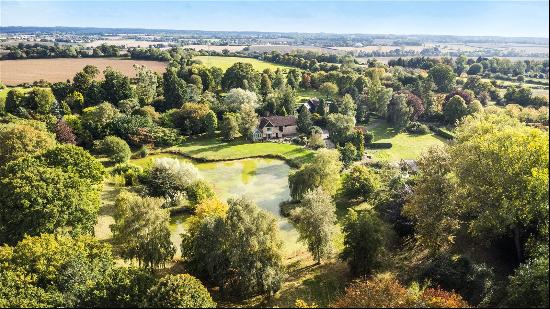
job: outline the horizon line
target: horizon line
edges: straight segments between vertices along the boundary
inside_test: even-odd
[[[512,36],[490,35],[469,35],[465,34],[461,35],[451,34],[433,34],[411,33],[407,34],[385,33],[361,33],[329,32],[303,32],[273,31],[263,31],[241,30],[211,30],[189,29],[152,28],[130,27],[109,27],[87,26],[64,26],[60,25],[52,26],[18,25],[12,25],[6,26],[0,25],[0,31],[2,33],[1,29],[6,28],[69,28],[92,29],[109,29],[132,30],[143,30],[166,31],[185,31],[208,32],[224,32],[253,33],[291,34],[315,34],[338,35],[351,35],[396,36],[432,36],[461,37],[490,38],[526,39],[543,39],[550,40],[550,37],[530,36]]]

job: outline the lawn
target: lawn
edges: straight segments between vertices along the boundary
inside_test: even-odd
[[[291,67],[271,63],[252,58],[238,57],[211,56],[198,56],[193,58],[201,61],[205,66],[210,67],[218,67],[225,71],[235,63],[239,62],[248,63],[252,64],[255,70],[261,72],[267,68],[274,71],[278,68],[287,69]]]
[[[376,150],[367,148],[366,152],[374,158],[374,159],[384,161],[399,161],[405,159],[418,159],[425,150],[433,146],[446,144],[446,140],[432,133],[423,135],[414,135],[402,132],[398,132],[384,120],[371,120],[371,123],[367,127],[368,130],[374,133],[374,142],[387,143],[392,143],[392,147],[388,149],[384,149]]]
[[[296,90],[297,100],[298,102],[307,101],[308,99],[316,97],[317,98],[321,98],[322,96],[317,90],[313,89],[304,89],[300,88]]]
[[[228,142],[221,141],[218,137],[209,139],[200,139],[187,141],[181,146],[172,147],[161,150],[164,152],[174,152],[194,158],[210,161],[233,160],[254,157],[274,157],[283,159],[293,166],[297,166],[309,161],[313,156],[314,152],[303,147],[291,144],[276,143],[268,142],[250,143],[239,140]]]

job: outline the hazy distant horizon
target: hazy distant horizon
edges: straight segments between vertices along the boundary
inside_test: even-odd
[[[270,1],[102,1],[1,1],[0,26],[122,28],[165,30],[264,32],[348,34],[480,36],[530,38],[549,38],[549,1],[325,1],[274,2]]]
[[[22,25],[14,26],[6,26],[0,25],[0,29],[13,28],[58,28],[63,29],[63,28],[86,29],[110,29],[117,30],[121,29],[126,30],[137,30],[156,31],[160,32],[164,31],[177,32],[206,32],[204,33],[215,32],[223,33],[225,32],[229,33],[233,32],[238,33],[265,33],[278,34],[276,33],[285,34],[308,34],[315,35],[319,34],[334,35],[354,35],[377,36],[386,36],[407,37],[422,36],[431,37],[429,36],[437,37],[441,36],[448,37],[463,37],[486,38],[524,39],[545,39],[550,40],[550,37],[509,36],[487,35],[459,35],[437,34],[411,33],[398,34],[394,33],[340,33],[318,32],[312,32],[268,31],[246,31],[226,29],[227,30],[214,30],[192,29],[178,29],[156,28],[119,27],[97,27],[75,26],[67,26],[63,25],[51,26]]]

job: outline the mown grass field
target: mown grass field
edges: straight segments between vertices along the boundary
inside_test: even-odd
[[[299,102],[306,101],[310,98],[312,98],[316,97],[317,98],[321,98],[322,96],[317,90],[313,89],[304,89],[300,88],[296,90],[297,100]]]
[[[308,162],[314,156],[314,151],[305,148],[297,145],[289,144],[266,142],[250,143],[239,140],[229,142],[225,142],[218,138],[212,138],[208,139],[204,139],[190,140],[186,142],[181,146],[172,147],[161,150],[164,152],[172,152],[177,153],[201,160],[210,160],[214,161],[242,159],[245,158],[266,156],[277,157],[298,165]]]
[[[414,135],[404,132],[399,132],[384,120],[371,120],[371,123],[367,125],[367,129],[374,133],[374,142],[387,143],[392,143],[392,147],[389,149],[366,149],[367,154],[372,155],[373,159],[384,161],[397,161],[411,159],[418,159],[425,150],[433,146],[443,145],[448,141],[432,133],[423,135]]]
[[[261,72],[268,68],[274,72],[277,68],[286,69],[291,67],[271,63],[252,58],[236,57],[212,56],[198,56],[193,58],[201,61],[205,66],[210,67],[218,67],[225,71],[235,63],[239,62],[248,63],[252,64],[255,70]]]

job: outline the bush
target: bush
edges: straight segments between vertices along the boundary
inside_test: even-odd
[[[154,308],[209,308],[216,307],[216,303],[212,299],[208,291],[199,280],[192,276],[187,274],[180,274],[178,275],[168,275],[160,279],[148,292],[149,298],[147,305]]]
[[[107,136],[102,140],[96,143],[96,149],[99,153],[108,157],[112,162],[116,163],[120,163],[127,162],[130,158],[131,154],[131,150],[127,143],[122,139],[118,137],[114,136]]]
[[[547,246],[543,255],[530,260],[526,263],[521,265],[515,270],[513,275],[509,279],[510,283],[507,288],[507,293],[505,301],[505,306],[516,307],[533,307],[548,308],[549,304],[549,280],[548,273],[549,269],[548,250]]]
[[[483,301],[486,297],[490,295],[493,285],[494,275],[491,269],[483,264],[476,264],[466,257],[462,256],[453,256],[446,254],[441,254],[431,260],[428,264],[424,266],[419,276],[422,280],[429,280],[433,285],[441,287],[448,290],[454,290],[471,303],[476,305]]]
[[[146,158],[149,153],[149,149],[144,145],[142,145],[139,149],[136,154],[138,158]]]
[[[339,308],[465,308],[469,307],[468,303],[463,300],[460,296],[453,292],[449,292],[439,289],[420,289],[414,285],[408,288],[404,286],[391,274],[380,274],[368,280],[361,280],[355,281],[347,288],[345,293],[332,304],[332,307]]]
[[[417,134],[421,135],[428,134],[430,131],[429,127],[425,125],[418,122],[412,122],[406,127],[406,131],[411,134]]]
[[[365,145],[369,145],[373,142],[374,138],[374,133],[370,132],[371,131],[366,131],[364,135],[365,143]]]
[[[199,173],[196,167],[192,163],[184,162],[180,162],[179,160],[170,158],[160,158],[154,160],[151,169],[147,172],[146,183],[148,194],[153,196],[169,198],[175,197],[177,193],[184,193],[190,185],[199,179]]]
[[[188,187],[186,191],[188,199],[192,206],[196,206],[196,205],[201,203],[205,200],[209,199],[215,196],[214,192],[210,185],[206,182],[202,180],[197,180]]]
[[[393,144],[388,142],[384,143],[378,142],[377,143],[373,143],[367,144],[367,147],[371,149],[388,149],[392,148]]]
[[[429,129],[437,135],[447,139],[452,140],[455,138],[455,135],[452,133],[444,129],[437,127],[433,125],[431,125],[430,124]]]
[[[365,166],[361,165],[354,165],[349,172],[344,175],[342,185],[342,191],[343,195],[347,197],[352,199],[357,198],[366,199],[370,197],[379,189],[381,185],[380,178],[373,170]]]
[[[153,142],[155,146],[160,147],[175,146],[180,144],[185,141],[185,137],[181,136],[178,131],[179,130],[169,128],[165,128],[160,126],[154,126],[148,129],[148,131],[150,134]]]
[[[307,144],[307,138],[303,136],[296,136],[291,139],[291,142],[294,144],[304,146]]]
[[[133,186],[138,184],[140,178],[143,174],[143,169],[139,166],[128,163],[116,164],[111,171],[111,175],[122,175],[124,179],[124,183],[127,187],[129,185]]]

